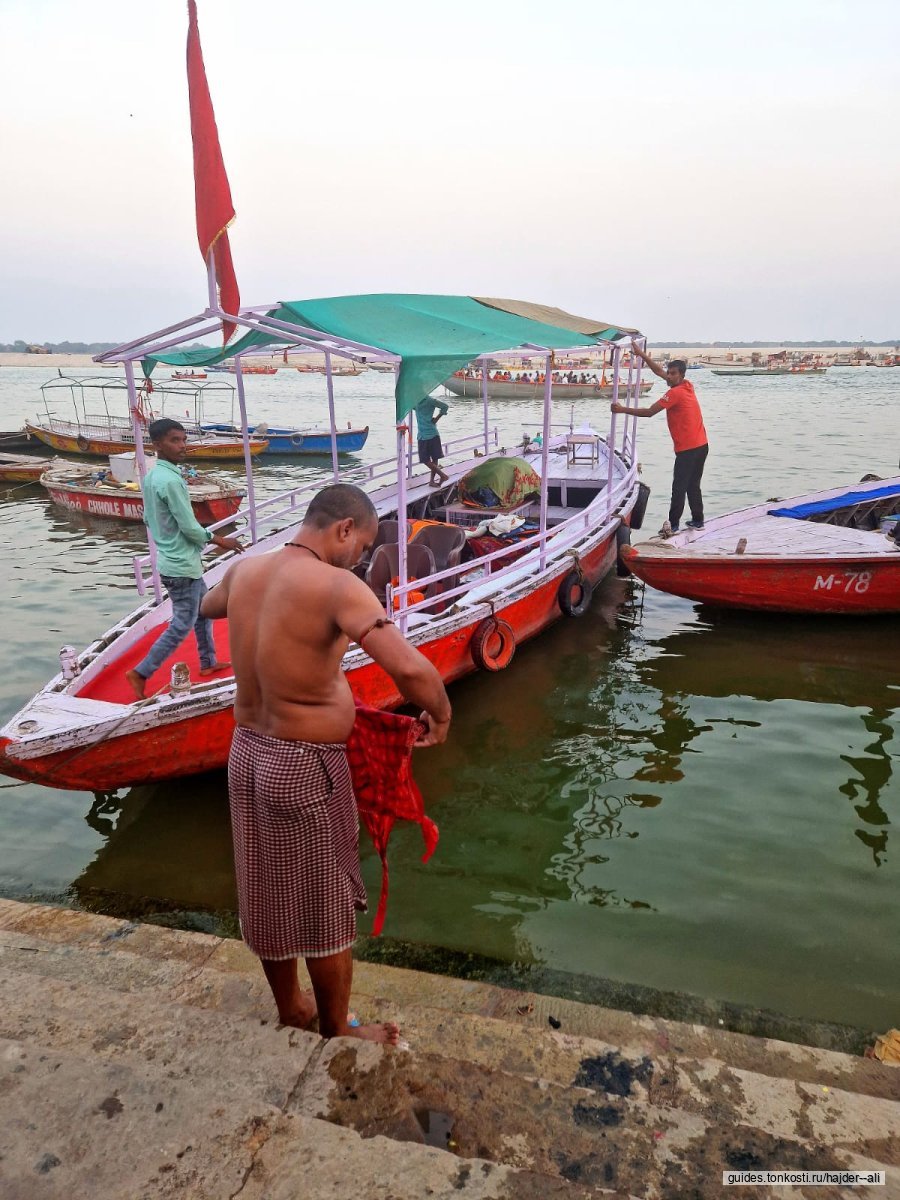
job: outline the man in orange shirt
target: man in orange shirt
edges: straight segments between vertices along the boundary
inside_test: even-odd
[[[709,446],[702,415],[692,384],[686,380],[686,361],[671,360],[665,370],[634,342],[633,351],[653,373],[667,382],[670,387],[659,399],[646,408],[612,404],[612,412],[648,418],[665,409],[670,434],[674,443],[675,460],[669,517],[660,532],[664,537],[678,531],[686,499],[692,516],[686,524],[687,528],[700,529],[704,527],[703,499],[700,486]]]

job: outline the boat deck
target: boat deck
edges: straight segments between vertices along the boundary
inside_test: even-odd
[[[145,656],[164,628],[160,626],[150,630],[113,660],[78,692],[81,697],[117,704],[129,704],[135,700],[133,691],[125,678],[125,673],[135,667]],[[147,682],[146,691],[147,697],[168,687],[172,665],[177,662],[187,662],[193,684],[207,680],[225,678],[232,672],[227,668],[211,677],[201,677],[198,649],[195,637],[191,634],[164,663],[160,669]],[[218,620],[212,625],[218,660],[228,663],[230,656],[227,620]]]
[[[716,528],[715,524],[701,532],[683,531],[669,539],[655,539],[641,545],[641,555],[665,557],[675,553],[689,552],[692,556],[733,557],[739,540],[746,538],[743,557],[817,557],[830,558],[844,556],[893,556],[900,550],[893,541],[880,533],[810,521],[762,515]]]

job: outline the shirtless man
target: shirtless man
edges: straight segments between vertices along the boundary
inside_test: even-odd
[[[349,642],[356,641],[392,678],[405,698],[423,709],[421,719],[427,730],[415,745],[425,748],[445,741],[452,713],[439,673],[390,623],[373,592],[350,570],[374,542],[378,517],[367,495],[356,487],[339,484],[324,488],[312,499],[301,527],[281,551],[236,562],[203,600],[202,616],[229,619],[230,645],[237,685],[235,708],[236,727],[229,762],[229,787],[242,935],[260,958],[283,1024],[307,1028],[317,1017],[323,1037],[353,1036],[396,1045],[400,1029],[392,1022],[361,1026],[348,1024],[356,911],[366,909],[366,896],[359,865],[358,820],[344,747],[355,721],[355,704],[341,664]],[[305,958],[314,995],[299,990],[297,957]]]

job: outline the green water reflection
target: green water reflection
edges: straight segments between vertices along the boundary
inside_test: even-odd
[[[424,866],[418,831],[399,827],[392,838],[387,936],[406,943],[522,964],[528,968],[618,981],[874,1028],[897,1024],[900,966],[894,947],[897,918],[896,847],[890,837],[898,816],[895,622],[777,619],[717,613],[609,579],[585,618],[563,622],[519,651],[504,674],[468,678],[453,688],[454,726],[448,745],[416,756],[416,773],[442,837],[434,858]],[[203,927],[233,929],[234,885],[223,773],[97,798],[27,786],[0,792],[0,895],[66,899],[105,911],[155,915]],[[0,716],[11,714],[51,674],[61,642],[83,644],[133,605],[129,558],[141,544],[141,531],[63,514],[32,489],[0,498],[4,638],[0,652]],[[893,450],[878,435],[896,406],[884,372],[852,372],[770,392],[732,389],[702,376],[705,411],[716,436],[708,474],[711,512],[758,498],[895,469]],[[645,475],[656,487],[648,520],[654,529],[663,515],[671,454],[664,427],[642,432]],[[372,456],[390,448],[375,433],[385,402],[382,382],[362,376],[339,401],[373,427]],[[261,492],[276,490],[308,469],[275,463],[256,472]],[[289,383],[265,380],[268,417],[289,411]],[[5,371],[0,386],[8,410],[34,408]],[[380,880],[378,862],[366,846],[364,872],[373,902]]]

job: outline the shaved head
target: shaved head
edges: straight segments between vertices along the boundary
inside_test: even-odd
[[[357,526],[363,527],[378,520],[376,509],[367,494],[361,488],[348,484],[333,484],[322,489],[310,502],[303,522],[304,526],[322,530],[337,522],[352,519]]]

